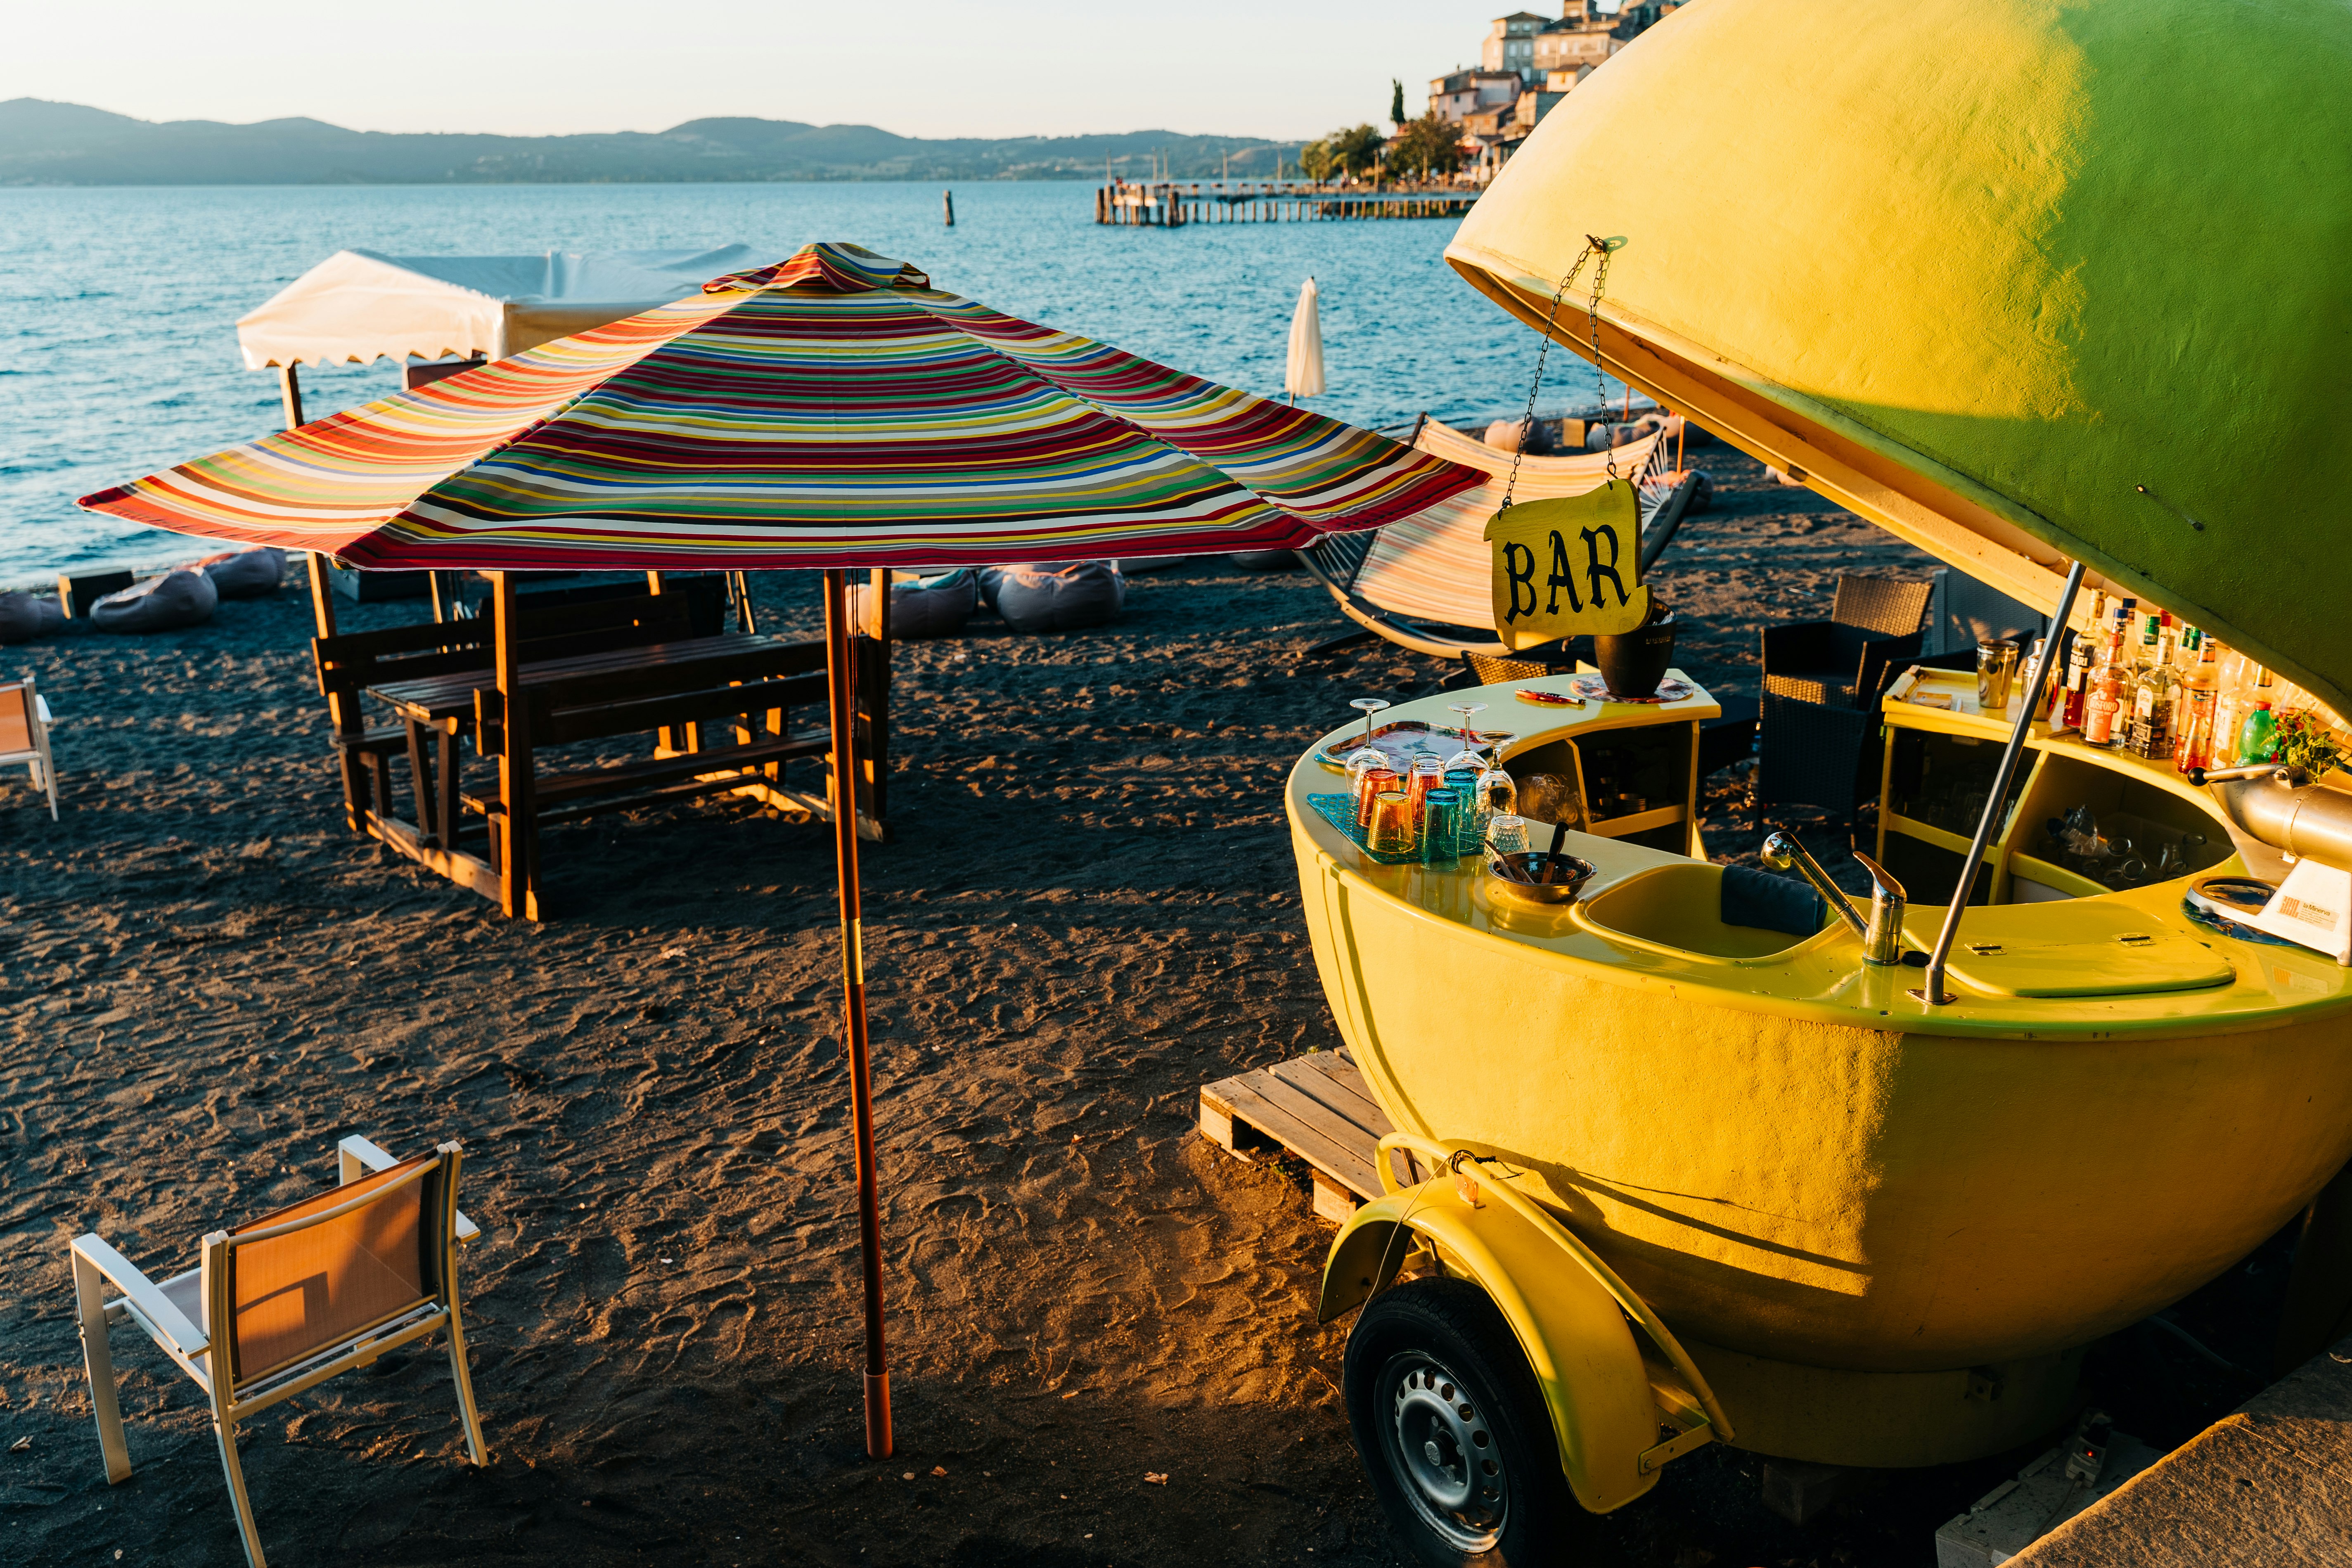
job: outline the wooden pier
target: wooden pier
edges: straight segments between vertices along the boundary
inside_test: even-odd
[[[1452,188],[1376,190],[1276,184],[1124,182],[1097,188],[1094,218],[1097,224],[1169,227],[1198,224],[1387,218],[1456,218],[1467,213],[1480,193]]]

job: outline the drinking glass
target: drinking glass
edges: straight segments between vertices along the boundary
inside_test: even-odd
[[[1374,799],[1380,793],[1401,787],[1401,778],[1397,772],[1383,761],[1381,765],[1366,768],[1353,775],[1352,784],[1355,822],[1359,827],[1369,828]]]
[[[1481,773],[1476,782],[1474,803],[1482,825],[1486,818],[1496,813],[1517,814],[1517,786],[1512,775],[1504,770],[1503,764],[1507,749],[1517,738],[1514,732],[1499,732],[1491,743],[1492,760]]]
[[[1444,771],[1449,773],[1465,769],[1483,773],[1486,762],[1474,742],[1471,723],[1473,717],[1486,709],[1484,703],[1450,704],[1450,710],[1460,717],[1460,746],[1458,751],[1444,761]]]
[[[1389,700],[1376,698],[1360,698],[1351,700],[1349,705],[1362,711],[1364,715],[1364,733],[1358,748],[1344,759],[1352,781],[1360,765],[1369,766],[1375,763],[1382,766],[1391,765],[1389,758],[1372,744],[1372,719],[1374,714],[1391,706]]]
[[[1423,802],[1423,822],[1421,837],[1421,858],[1425,865],[1450,865],[1461,853],[1457,829],[1463,803],[1456,790],[1441,786],[1428,791]]]
[[[1416,842],[1412,798],[1405,791],[1391,789],[1374,795],[1367,836],[1369,847],[1376,852],[1386,854],[1409,854],[1414,849]]]
[[[1524,853],[1534,847],[1528,824],[1526,819],[1511,814],[1496,812],[1488,819],[1486,844],[1489,852],[1497,857]]]
[[[1416,831],[1420,827],[1424,802],[1429,792],[1444,785],[1444,764],[1433,752],[1425,749],[1413,753],[1405,773],[1404,786],[1412,800]]]

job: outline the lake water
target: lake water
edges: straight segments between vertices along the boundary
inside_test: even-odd
[[[1288,320],[1304,278],[1318,279],[1330,392],[1318,406],[1363,425],[1396,424],[1426,411],[1451,422],[1483,421],[1520,408],[1538,340],[1470,289],[1441,259],[1451,219],[1193,226],[1171,231],[1095,226],[1088,184],[1038,182],[958,187],[955,228],[942,227],[936,184],[101,189],[0,188],[0,584],[29,584],[61,571],[183,561],[211,547],[79,511],[76,497],[266,433],[279,424],[276,374],[242,369],[233,322],[317,262],[345,247],[400,254],[498,254],[711,247],[739,240],[782,258],[811,239],[848,239],[922,267],[939,286],[1247,390],[1280,395]],[[384,363],[302,372],[310,418],[397,390],[397,370]],[[1546,407],[1593,401],[1594,373],[1570,355],[1554,354],[1547,367]]]

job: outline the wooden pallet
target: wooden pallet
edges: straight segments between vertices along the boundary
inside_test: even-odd
[[[1344,1223],[1362,1203],[1381,1194],[1376,1167],[1377,1142],[1393,1130],[1345,1048],[1339,1051],[1314,1053],[1202,1087],[1200,1095],[1199,1125],[1207,1138],[1244,1162],[1268,1150],[1283,1150],[1303,1160],[1312,1168],[1314,1214],[1333,1223]]]

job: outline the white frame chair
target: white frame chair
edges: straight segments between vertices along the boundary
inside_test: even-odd
[[[464,1151],[455,1141],[436,1145],[433,1157],[399,1180],[344,1204],[261,1229],[205,1235],[199,1267],[159,1282],[152,1279],[96,1234],[86,1234],[69,1244],[78,1317],[93,1410],[109,1481],[119,1485],[131,1475],[109,1340],[109,1330],[126,1320],[138,1325],[205,1393],[237,1523],[250,1568],[267,1568],[236,1445],[238,1423],[344,1372],[367,1365],[386,1352],[446,1327],[450,1362],[471,1463],[488,1462],[467,1366],[457,1283],[457,1246],[480,1234],[455,1205]],[[420,1215],[421,1245],[438,1252],[438,1290],[342,1342],[315,1351],[294,1363],[241,1380],[226,1373],[234,1358],[212,1352],[231,1346],[236,1321],[232,1255],[236,1248],[340,1219],[401,1192],[437,1170],[444,1173],[437,1199]],[[401,1163],[363,1137],[351,1136],[339,1143],[339,1181],[343,1186]],[[109,1283],[123,1294],[118,1300],[103,1299]]]
[[[0,682],[0,700],[20,692],[30,745],[25,749],[0,752],[0,765],[28,763],[35,785],[46,793],[53,821],[59,819],[56,777],[48,737],[51,715],[45,699],[37,692],[35,677],[27,676],[12,682]]]

